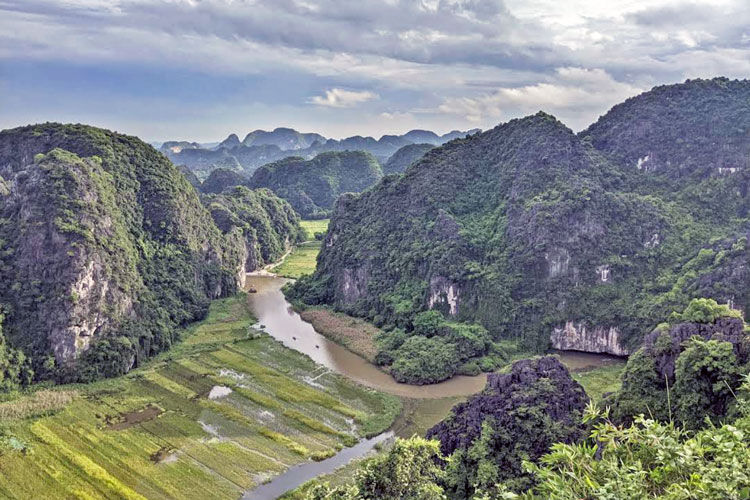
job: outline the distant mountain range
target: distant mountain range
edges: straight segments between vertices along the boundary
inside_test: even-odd
[[[310,159],[323,152],[332,151],[364,151],[372,154],[383,165],[399,149],[405,146],[418,143],[438,146],[457,138],[465,137],[481,130],[477,129],[466,131],[454,131],[441,135],[425,130],[413,130],[401,135],[385,135],[378,139],[371,137],[354,136],[340,140],[330,139],[316,133],[301,133],[291,128],[277,128],[272,131],[257,130],[249,133],[241,142],[236,134],[232,134],[215,146],[203,145],[196,142],[182,141],[166,141],[159,149],[177,165],[184,165],[191,169],[199,178],[205,179],[214,168],[228,168],[249,176],[262,165],[292,156]]]

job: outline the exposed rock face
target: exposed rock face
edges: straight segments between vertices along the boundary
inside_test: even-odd
[[[622,345],[620,331],[615,327],[607,327],[599,326],[589,327],[585,323],[568,321],[564,326],[554,328],[551,334],[550,339],[553,348],[561,350],[571,350],[595,353],[605,353],[620,356],[626,356],[630,354],[630,350]]]
[[[573,442],[583,435],[580,419],[588,400],[584,390],[570,375],[566,367],[555,357],[548,356],[537,359],[520,360],[513,364],[508,374],[490,374],[485,389],[465,402],[454,406],[450,416],[429,430],[426,437],[440,440],[442,454],[449,455],[458,449],[467,449],[480,435],[483,421],[493,419],[495,428],[503,434],[501,454],[509,455],[516,453],[515,447],[522,442],[529,459],[533,460],[546,453],[555,438],[563,442]],[[548,430],[549,420],[559,430],[550,435]],[[531,423],[538,419],[538,427]],[[528,432],[528,428],[534,428],[533,434]]]
[[[366,294],[368,273],[366,269],[362,268],[352,269],[348,268],[344,268],[338,278],[341,281],[337,288],[340,292],[341,302],[351,304],[355,302]]]
[[[428,307],[431,309],[439,309],[451,316],[457,315],[459,311],[459,297],[460,291],[458,285],[449,281],[445,278],[440,276],[435,276],[430,281],[430,295],[428,301]]]

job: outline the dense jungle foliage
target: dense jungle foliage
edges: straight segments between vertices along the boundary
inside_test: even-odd
[[[583,420],[591,429],[588,438],[578,443],[555,443],[549,452],[535,461],[525,460],[522,467],[534,485],[519,491],[503,482],[485,485],[495,479],[493,464],[488,467],[481,463],[473,472],[481,480],[474,485],[478,488],[471,496],[456,496],[449,478],[455,465],[455,456],[445,457],[440,453],[438,442],[415,437],[408,440],[401,440],[385,455],[366,462],[356,472],[354,484],[336,487],[325,484],[317,485],[308,496],[308,500],[394,500],[404,498],[419,500],[459,499],[486,500],[577,500],[582,499],[645,500],[742,500],[750,497],[750,405],[743,398],[740,403],[742,415],[734,421],[693,433],[687,432],[672,423],[660,423],[640,415],[628,426],[618,426],[609,419],[606,412],[592,405],[587,408]],[[745,395],[750,389],[749,381],[745,383]]]
[[[205,316],[210,299],[235,293],[245,242],[240,233],[223,235],[184,176],[164,156],[136,138],[82,125],[41,124],[0,132],[0,241],[0,281],[6,285],[0,291],[0,302],[5,313],[3,359],[12,359],[24,375],[10,377],[25,380],[29,364],[36,380],[84,381],[123,373],[146,358],[169,348],[177,339],[178,328]],[[290,237],[300,232],[296,218],[287,205],[269,194],[262,194],[256,204],[257,211],[274,206],[292,227]],[[266,220],[258,231],[268,237],[266,255],[277,254],[280,243],[271,241],[278,226]]]
[[[216,194],[220,193],[229,187],[237,186],[246,184],[248,180],[246,177],[232,170],[224,168],[218,168],[213,170],[200,186],[200,192],[207,194]]]
[[[420,313],[415,316],[412,329],[406,331],[398,329],[383,333],[377,340],[379,351],[375,361],[382,366],[390,366],[390,373],[400,382],[416,384],[436,383],[451,377],[455,374],[473,375],[493,370],[507,361],[507,354],[502,347],[494,342],[485,328],[477,324],[470,324],[447,321],[439,311],[432,310]]]
[[[245,270],[249,272],[261,268],[265,264],[278,261],[292,245],[305,240],[306,236],[301,226],[299,217],[288,203],[276,196],[268,189],[251,190],[243,186],[236,186],[225,190],[221,193],[205,196],[203,201],[220,230],[227,234],[235,230],[240,230],[246,243],[247,254]]]
[[[384,175],[395,174],[403,174],[409,166],[419,160],[429,151],[435,148],[436,145],[425,143],[407,145],[401,148],[394,153],[382,167]]]
[[[739,312],[709,299],[694,299],[683,312],[672,314],[668,323],[661,324],[645,338],[643,346],[629,358],[623,377],[623,387],[612,399],[614,418],[619,421],[628,421],[638,414],[644,414],[661,421],[672,421],[687,429],[703,428],[708,422],[715,424],[736,413],[736,393],[741,385],[743,376],[750,373],[750,336]]]
[[[729,364],[733,343],[722,340],[703,340],[702,332],[692,331],[681,340],[681,354],[671,363],[677,380],[667,394],[663,387],[648,388],[642,393],[652,405],[663,399],[663,405],[673,404],[673,412],[657,406],[618,406],[619,417],[589,401],[585,393],[555,357],[518,361],[508,371],[490,375],[485,390],[453,408],[451,415],[428,432],[427,440],[417,437],[397,443],[392,450],[359,466],[352,483],[334,488],[322,483],[309,489],[308,500],[413,499],[478,500],[576,500],[583,499],[644,500],[742,500],[750,497],[750,365]],[[671,315],[676,327],[714,325],[713,337],[732,338],[736,312],[707,299],[695,299],[683,313]],[[632,392],[633,377],[645,372],[634,368],[643,362],[631,360],[619,398]],[[746,346],[750,335],[741,333]],[[655,416],[652,408],[662,412]]]
[[[750,82],[714,79],[660,87],[617,106],[578,137],[551,116],[542,113],[500,125],[492,130],[454,141],[433,150],[400,177],[386,177],[375,188],[358,196],[346,195],[337,203],[315,275],[301,281],[290,291],[295,299],[315,304],[326,303],[388,327],[410,328],[416,314],[433,307],[458,322],[480,322],[494,338],[518,339],[526,349],[546,350],[552,330],[568,321],[618,330],[623,348],[633,351],[660,320],[673,310],[683,309],[693,297],[705,296],[746,309],[750,306],[748,229],[747,146],[750,142],[747,107],[750,100]],[[645,168],[658,158],[664,168]],[[634,158],[653,157],[638,167]]]
[[[381,168],[374,156],[363,151],[323,152],[308,162],[300,157],[291,157],[259,168],[253,175],[248,184],[251,188],[269,188],[280,197],[288,201],[303,218],[323,218],[327,216],[339,195],[348,192],[361,192],[375,184],[383,176]]]

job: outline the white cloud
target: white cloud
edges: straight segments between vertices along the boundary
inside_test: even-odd
[[[284,104],[295,109],[286,116],[304,116],[313,124],[344,119],[339,108],[348,108],[361,124],[364,109],[380,125],[387,134],[389,127],[417,120],[416,128],[483,126],[544,108],[574,128],[585,126],[618,100],[658,84],[678,82],[688,77],[746,77],[750,72],[750,3],[745,0],[632,0],[617,2],[582,0],[391,0],[359,2],[337,0],[0,0],[0,63],[7,74],[19,60],[76,66],[143,66],[166,72],[180,70],[219,76],[253,75],[248,81],[277,73],[300,82],[301,92],[293,93]],[[241,97],[257,105],[251,88]],[[268,108],[261,108],[271,119],[280,116]],[[330,89],[307,99],[317,89]],[[228,102],[228,108],[236,110],[238,102]],[[0,95],[0,104],[12,97]],[[277,100],[283,101],[283,84]],[[301,127],[296,122],[278,124]]]
[[[603,113],[613,105],[644,90],[627,83],[617,81],[604,70],[569,67],[556,69],[554,77],[549,81],[524,86],[500,88],[493,92],[471,97],[449,97],[437,108],[437,112],[456,115],[476,124],[489,124],[494,122],[532,113],[541,110],[551,113],[573,128],[582,128],[589,124],[597,115]]]
[[[310,102],[316,105],[339,108],[352,107],[365,102],[378,98],[378,95],[369,91],[353,91],[337,88],[333,88],[326,91],[324,96],[315,96],[310,99]]]

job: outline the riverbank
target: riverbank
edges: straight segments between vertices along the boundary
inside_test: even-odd
[[[374,364],[378,349],[374,339],[382,331],[366,321],[336,312],[327,307],[319,306],[317,307],[309,307],[297,310],[303,320],[311,324],[316,332],[341,345],[370,362]]]
[[[315,331],[311,324],[303,321],[301,317],[285,299],[282,289],[287,280],[276,277],[248,275],[246,286],[255,289],[256,293],[250,294],[250,301],[252,310],[266,331],[285,346],[305,354],[318,363],[354,381],[371,388],[397,396],[420,399],[427,398],[438,398],[473,394],[483,389],[486,381],[486,374],[474,376],[457,376],[440,383],[421,386],[411,385],[397,382],[393,377],[365,359]]]
[[[84,386],[55,387],[58,405],[41,413],[16,414],[0,423],[0,498],[158,498],[235,498],[294,465],[331,456],[365,436],[375,435],[390,427],[401,407],[398,399],[363,387],[323,368],[255,329],[245,295],[213,302],[208,319],[189,329],[183,342],[157,360],[125,376]],[[28,395],[15,401],[19,408],[31,408]]]

